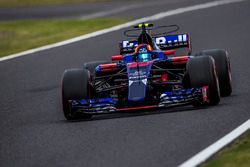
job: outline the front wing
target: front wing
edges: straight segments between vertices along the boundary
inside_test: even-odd
[[[168,91],[161,94],[159,101],[159,103],[154,105],[136,106],[132,106],[121,108],[116,108],[116,105],[117,101],[111,98],[90,99],[74,100],[69,100],[69,106],[70,104],[72,112],[77,112],[89,114],[100,114],[118,112],[123,112],[133,110],[141,110],[157,108],[165,108],[184,105],[189,105],[195,103],[193,102],[197,102],[201,104],[205,104],[209,103],[208,92],[208,86],[204,86],[200,88],[184,89],[183,89],[175,91]]]

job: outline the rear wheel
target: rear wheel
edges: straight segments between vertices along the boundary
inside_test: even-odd
[[[215,69],[214,59],[212,57],[208,56],[199,56],[201,57],[196,57],[189,60],[187,64],[187,73],[189,80],[189,86],[192,87],[199,87],[208,86],[208,93],[209,105],[216,105],[219,103],[220,99],[220,93],[218,79]],[[196,103],[193,105],[197,106]]]
[[[67,120],[72,120],[84,118],[89,118],[92,116],[88,114],[84,114],[76,113],[71,110],[71,106],[69,102],[69,100],[86,99],[89,97],[89,79],[90,79],[89,75],[89,71],[85,69],[69,69],[71,70],[66,70],[63,75],[62,82],[62,98],[64,115]]]
[[[222,96],[230,96],[232,92],[232,81],[230,64],[230,60],[226,51],[225,50],[217,49],[212,49],[210,50],[205,50],[198,54],[197,56],[199,56],[208,55],[213,57],[215,61],[216,70],[218,75],[220,90],[221,97]]]

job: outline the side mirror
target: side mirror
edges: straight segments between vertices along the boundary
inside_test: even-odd
[[[123,57],[122,55],[115,55],[117,56],[113,56],[111,57],[112,61],[120,61],[124,58]]]

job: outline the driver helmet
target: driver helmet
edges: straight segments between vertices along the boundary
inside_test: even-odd
[[[142,44],[138,45],[135,49],[135,54],[138,54],[138,61],[141,62],[145,62],[151,60],[151,55],[152,47],[149,45],[145,44]]]

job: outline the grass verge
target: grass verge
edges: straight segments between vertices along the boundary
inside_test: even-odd
[[[0,7],[4,8],[5,7],[16,7],[33,6],[51,5],[65,4],[80,3],[87,3],[102,2],[111,1],[109,0],[0,0]]]
[[[201,165],[201,167],[249,167],[250,165],[250,129],[248,132],[238,139],[232,144],[228,147],[219,152],[218,154],[209,161]]]
[[[53,43],[58,42],[64,40],[95,31],[106,28],[126,22],[126,19],[119,19],[113,18],[111,19],[102,19],[80,20],[43,20],[39,21],[35,20],[17,21],[12,21],[0,22],[0,57],[26,50]]]

